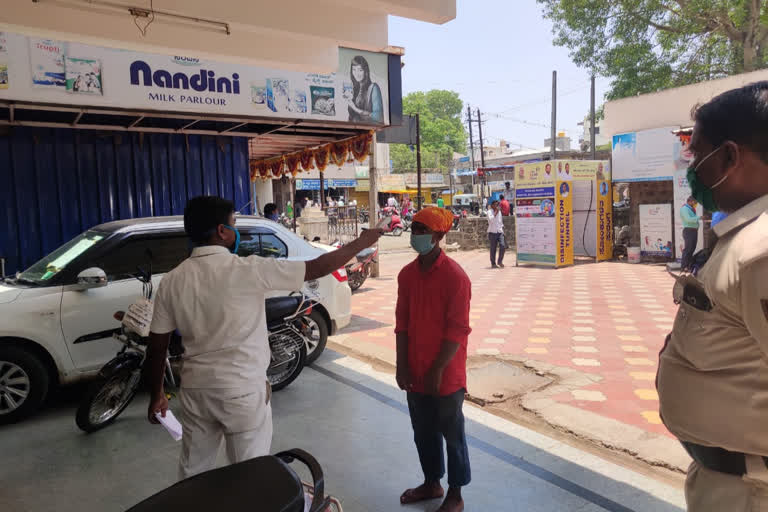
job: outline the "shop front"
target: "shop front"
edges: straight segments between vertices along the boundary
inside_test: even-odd
[[[261,177],[295,178],[300,169],[368,158],[371,128],[398,121],[401,114],[400,55],[339,49],[339,69],[346,71],[326,74],[304,73],[208,60],[192,55],[165,55],[28,35],[20,32],[0,32],[0,64],[8,75],[0,89],[0,201],[3,211],[3,227],[0,231],[0,259],[7,275],[26,267],[77,234],[102,222],[129,218],[181,214],[188,198],[209,193],[232,199],[241,213],[255,213],[267,194]],[[350,69],[364,60],[368,63],[370,86],[381,94],[382,108],[364,118],[354,110],[349,88]],[[332,190],[347,197],[356,184],[353,178],[333,182]],[[305,194],[315,194],[312,179],[298,189]],[[298,161],[300,151],[313,149],[312,157]],[[269,196],[275,194],[269,178]]]

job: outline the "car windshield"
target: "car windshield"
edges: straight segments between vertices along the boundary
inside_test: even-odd
[[[33,265],[28,269],[19,275],[19,280],[21,281],[41,284],[49,280],[64,270],[69,263],[99,242],[107,237],[108,233],[93,231],[88,231],[76,237],[54,251]]]

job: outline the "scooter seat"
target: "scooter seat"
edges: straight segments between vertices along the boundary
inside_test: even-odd
[[[282,321],[287,317],[295,313],[299,307],[302,299],[301,296],[283,296],[281,297],[266,298],[265,303],[265,307],[268,326]]]
[[[366,248],[358,253],[356,256],[357,260],[360,262],[364,261],[370,257],[370,255],[374,253],[376,249],[372,248]]]
[[[295,472],[284,462],[276,456],[262,456],[199,474],[184,480],[150,497],[129,509],[128,512],[172,512],[219,511],[234,512],[259,510],[265,512],[303,512],[305,508],[304,492],[301,481]]]

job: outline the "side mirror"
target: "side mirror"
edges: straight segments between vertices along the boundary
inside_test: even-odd
[[[84,270],[78,274],[77,279],[78,287],[83,290],[103,287],[107,286],[108,282],[106,274],[101,268],[96,267],[92,267]]]

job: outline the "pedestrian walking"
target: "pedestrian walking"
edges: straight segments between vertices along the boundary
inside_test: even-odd
[[[503,216],[500,208],[500,204],[498,200],[494,200],[487,212],[488,222],[488,235],[490,246],[491,268],[504,268],[503,261],[506,248],[506,243],[504,235]],[[496,259],[497,253],[498,248],[498,260]]]
[[[269,453],[272,436],[271,390],[266,373],[271,357],[267,339],[265,296],[270,291],[300,290],[305,282],[322,277],[342,267],[360,251],[374,244],[382,234],[380,229],[367,230],[352,243],[307,262],[253,256],[242,258],[236,255],[240,241],[233,202],[218,197],[206,196],[190,199],[184,213],[185,231],[195,246],[190,257],[163,277],[156,295],[144,375],[151,388],[148,416],[150,423],[158,423],[156,413],[164,416],[168,408],[163,382],[167,351],[172,331],[179,330],[185,349],[179,400],[182,410],[183,435],[178,477],[182,479],[213,468],[223,439],[230,464]]]
[[[683,229],[682,234],[684,242],[684,247],[681,260],[681,269],[688,270],[692,261],[692,257],[696,249],[698,238],[699,216],[696,211],[697,203],[696,199],[692,196],[690,196],[680,210],[680,216],[682,221]]]
[[[441,250],[439,243],[453,223],[453,214],[445,209],[430,207],[419,211],[413,218],[411,244],[419,254],[416,260],[405,266],[398,276],[398,296],[396,310],[397,367],[396,378],[398,386],[406,392],[414,439],[425,481],[417,487],[406,490],[400,499],[402,505],[444,497],[441,480],[445,473],[443,439],[447,451],[448,491],[437,512],[461,512],[465,507],[460,489],[470,483],[471,474],[462,408],[466,389],[466,365],[471,293],[471,282],[462,268]]]
[[[695,275],[680,274],[674,288],[674,299],[680,304],[672,333],[668,336],[660,356],[657,384],[660,402],[660,415],[666,426],[680,441],[693,459],[686,478],[685,493],[689,512],[742,512],[768,509],[768,356],[768,189],[768,80],[723,93],[697,109],[690,147],[694,160],[687,173],[693,197],[708,211],[723,211],[729,215],[713,228],[718,239],[708,259]]]

